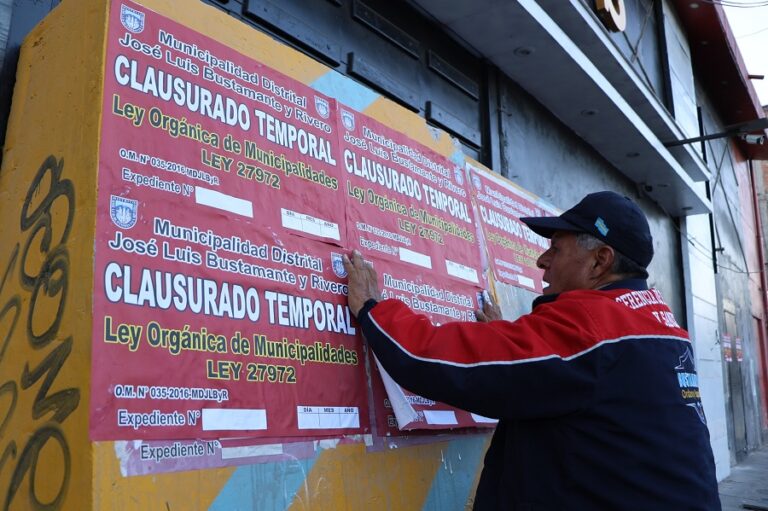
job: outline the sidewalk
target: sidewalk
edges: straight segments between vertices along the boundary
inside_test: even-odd
[[[747,510],[768,511],[768,444],[759,449],[750,453],[746,459],[732,468],[731,475],[719,484],[719,491],[723,511],[742,511]]]

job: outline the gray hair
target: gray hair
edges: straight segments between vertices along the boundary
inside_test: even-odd
[[[614,248],[614,261],[611,270],[613,274],[647,278],[648,274],[646,269]],[[599,239],[588,233],[577,233],[576,238],[577,244],[581,247],[588,250],[596,249],[602,246],[607,246],[607,244]]]

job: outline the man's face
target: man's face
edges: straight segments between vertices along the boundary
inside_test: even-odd
[[[544,270],[543,280],[550,285],[544,289],[544,294],[554,294],[577,289],[592,289],[594,280],[590,276],[595,263],[594,250],[589,250],[581,247],[577,242],[577,236],[573,232],[559,231],[552,236],[550,248],[537,259],[537,266]]]

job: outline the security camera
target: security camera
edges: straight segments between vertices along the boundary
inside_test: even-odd
[[[757,145],[764,145],[766,137],[763,135],[745,134],[740,137],[744,141],[748,144]]]

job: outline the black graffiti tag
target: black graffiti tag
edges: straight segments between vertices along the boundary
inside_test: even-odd
[[[0,346],[0,363],[3,360],[6,350],[16,326],[16,324],[21,314],[21,298],[18,293],[9,299],[0,311],[0,326],[5,320],[5,318],[12,310],[14,314],[9,328]],[[0,295],[2,295],[3,290],[8,279],[15,266],[19,251],[19,244],[17,243],[12,251],[10,259],[2,280],[0,283]]]
[[[70,262],[67,244],[75,215],[75,189],[70,179],[62,179],[64,160],[49,156],[43,162],[29,186],[20,215],[20,234],[27,233],[27,238],[23,245],[17,243],[12,250],[9,262],[0,285],[0,295],[9,276],[14,273],[18,258],[18,275],[21,288],[30,293],[25,332],[28,345],[35,350],[45,349],[58,337],[66,305],[70,276]],[[5,416],[0,422],[0,435],[4,435],[4,431],[16,410],[19,388],[24,392],[39,383],[31,413],[31,421],[44,420],[33,432],[19,452],[15,439],[9,439],[0,456],[0,472],[9,461],[16,461],[5,498],[4,509],[8,510],[25,480],[29,481],[28,502],[32,509],[47,510],[61,509],[66,497],[71,474],[71,455],[68,441],[60,426],[80,405],[80,391],[77,387],[51,392],[57,377],[72,351],[75,338],[68,336],[60,342],[33,368],[25,364],[17,381],[11,380],[0,385],[0,396],[10,395],[10,404]],[[58,456],[64,469],[64,476],[52,500],[44,503],[39,494],[37,471],[43,450],[48,457]],[[0,333],[0,363],[11,340],[22,311],[21,295],[17,294],[9,298],[0,311],[0,325],[6,325],[5,318],[13,311],[13,317],[4,336]],[[42,259],[35,271],[30,267]],[[49,443],[59,447],[44,449]]]
[[[22,233],[32,228],[22,253],[21,266],[21,283],[24,288],[32,291],[30,310],[27,321],[27,331],[28,339],[33,348],[41,348],[47,345],[54,337],[59,328],[66,299],[67,279],[69,272],[69,261],[66,243],[70,233],[74,216],[74,189],[70,180],[60,180],[64,164],[63,159],[57,162],[53,156],[49,156],[40,167],[27,192],[21,213],[20,224]],[[35,317],[35,305],[42,289],[49,298],[59,297],[58,308],[48,328],[39,334],[33,332],[32,324]],[[55,203],[60,200],[65,200],[66,216],[60,240],[51,251],[51,242],[54,231],[53,218],[51,211]],[[31,246],[42,230],[42,236],[39,240],[39,252],[47,255],[37,274],[33,275],[27,274],[27,263]],[[39,202],[34,210],[30,213],[29,208],[40,191],[41,185],[46,177],[49,184],[48,192]]]
[[[30,500],[34,509],[49,510],[60,509],[66,494],[71,472],[71,457],[67,441],[59,427],[52,423],[38,428],[26,444],[20,456],[19,461],[11,479],[10,488],[19,488],[27,472],[30,472]],[[38,498],[35,485],[37,465],[40,458],[40,452],[50,439],[59,444],[64,465],[64,476],[60,487],[56,496],[52,501],[47,503],[41,502]],[[5,509],[9,507],[14,496],[9,492],[6,502]]]

